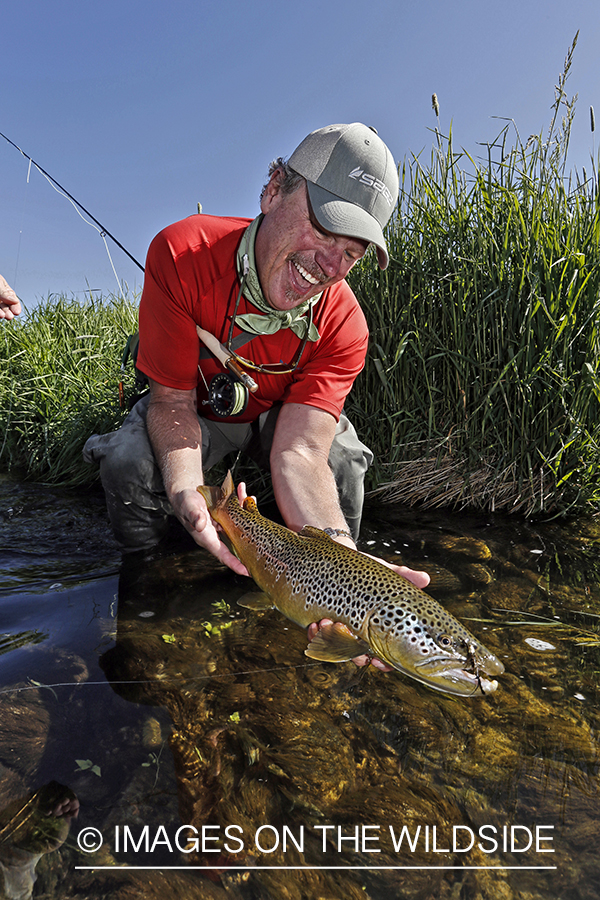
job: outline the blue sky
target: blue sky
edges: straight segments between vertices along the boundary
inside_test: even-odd
[[[593,148],[588,109],[594,104],[600,122],[600,5],[597,0],[503,0],[419,1],[304,0],[303,4],[201,0],[78,0],[11,0],[0,8],[1,58],[0,131],[15,142],[93,214],[142,264],[150,240],[163,226],[195,212],[199,200],[205,213],[254,216],[270,159],[289,154],[308,132],[329,123],[361,121],[376,127],[397,160],[430,147],[435,120],[430,94],[438,93],[442,131],[452,123],[455,144],[477,156],[480,142],[491,141],[503,125],[493,116],[513,117],[523,138],[547,129],[556,82],[575,32],[581,31],[566,91],[579,95],[569,160],[572,166],[588,165]],[[113,291],[118,287],[102,239],[34,168],[13,147],[0,138],[0,270],[29,307],[51,292],[82,296],[86,289]],[[139,289],[143,275],[109,239],[108,243],[118,278]]]

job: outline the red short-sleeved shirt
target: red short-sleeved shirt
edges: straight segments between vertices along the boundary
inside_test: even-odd
[[[199,360],[200,343],[195,328],[196,324],[213,334],[225,345],[239,289],[235,260],[238,246],[250,219],[215,217],[201,214],[192,216],[165,228],[152,242],[148,251],[139,320],[140,346],[137,365],[148,377],[165,386],[183,390],[198,389],[198,407],[204,417],[216,418],[202,402],[207,396],[204,378],[209,385],[213,376],[225,370],[214,358]],[[338,419],[347,393],[364,364],[368,339],[366,321],[351,288],[343,281],[326,290],[314,310],[314,322],[320,334],[319,341],[307,342],[298,370],[282,376],[251,373],[259,385],[258,392],[251,394],[247,408],[235,421],[252,421],[278,401],[307,404],[328,412]],[[240,349],[239,353],[257,363],[294,362],[301,340],[288,328],[271,335],[258,335]],[[242,296],[238,313],[256,312],[256,308]]]

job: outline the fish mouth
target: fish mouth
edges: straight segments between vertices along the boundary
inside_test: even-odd
[[[416,664],[415,668],[414,677],[426,684],[442,692],[463,696],[472,696],[479,693],[485,695],[495,692],[498,687],[498,682],[485,677],[485,675],[499,675],[505,670],[502,663],[495,658],[485,661],[485,666],[481,666],[482,674],[464,667],[466,660],[459,660],[447,658],[430,659]]]
[[[451,681],[452,687],[440,687],[439,689],[451,693],[471,696],[479,693],[486,695],[495,692],[499,686],[497,680],[491,680],[480,675],[476,675],[464,669],[453,669],[444,673],[443,677],[445,682]]]

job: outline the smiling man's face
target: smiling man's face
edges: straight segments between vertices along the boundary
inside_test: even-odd
[[[280,190],[281,170],[275,170],[265,190],[261,202],[261,209],[264,215],[256,236],[255,255],[257,270],[264,297],[274,309],[289,310],[316,295],[328,287],[344,279],[352,267],[365,254],[368,243],[355,238],[334,234],[321,228],[310,208],[305,182],[292,193],[285,194]]]

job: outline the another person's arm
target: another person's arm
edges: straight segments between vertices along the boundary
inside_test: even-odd
[[[4,276],[0,275],[0,319],[11,319],[20,314],[21,310],[21,304],[16,294],[3,277]]]

